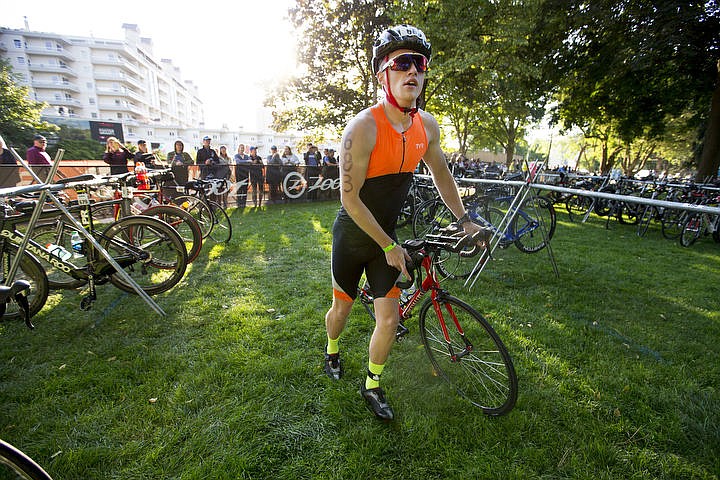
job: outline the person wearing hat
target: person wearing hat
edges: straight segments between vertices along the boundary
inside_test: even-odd
[[[210,147],[211,141],[211,137],[207,136],[203,136],[202,147],[197,151],[196,158],[196,164],[200,166],[200,176],[203,180],[207,175],[213,171],[213,166],[218,164],[219,160],[217,152]]]
[[[140,162],[144,163],[147,168],[151,168],[154,167],[155,161],[154,163],[155,158],[154,154],[148,152],[147,142],[142,139],[137,142],[138,149],[134,155],[134,159],[135,163]]]
[[[261,207],[264,195],[264,174],[263,170],[264,166],[262,158],[258,154],[256,146],[250,146],[250,182],[252,191],[252,195],[254,207]]]
[[[266,161],[267,165],[266,181],[269,187],[269,195],[271,203],[277,203],[282,201],[282,195],[280,185],[282,181],[282,160],[278,151],[277,146],[273,145],[271,148],[271,152]]]
[[[46,137],[36,134],[33,138],[33,146],[27,149],[26,154],[26,160],[41,181],[45,182],[52,166],[52,162],[49,154],[45,151],[47,143]]]
[[[431,171],[434,183],[445,203],[467,233],[472,234],[481,231],[480,227],[469,220],[453,177],[448,168],[440,143],[440,129],[437,120],[430,114],[418,108],[417,101],[422,91],[431,54],[431,46],[422,31],[410,25],[399,25],[383,31],[373,45],[372,68],[385,94],[384,99],[359,113],[349,122],[343,133],[339,158],[341,186],[341,207],[334,222],[331,261],[333,300],[325,319],[327,338],[324,359],[324,373],[335,381],[343,375],[340,360],[339,338],[348,320],[361,278],[364,273],[374,295],[375,326],[370,342],[367,374],[361,384],[360,394],[376,417],[384,421],[393,420],[394,413],[380,385],[381,376],[395,339],[399,316],[399,289],[395,283],[402,277],[409,278],[406,263],[411,257],[397,242],[395,226],[418,164],[423,159]]]

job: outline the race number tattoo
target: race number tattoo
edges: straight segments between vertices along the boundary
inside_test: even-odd
[[[344,192],[348,192],[352,191],[352,178],[349,172],[352,168],[353,164],[352,155],[350,151],[352,147],[352,141],[348,136],[345,140],[343,144],[343,148],[342,169],[343,173],[342,178],[342,187]]]

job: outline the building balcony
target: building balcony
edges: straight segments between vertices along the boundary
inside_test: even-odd
[[[36,47],[25,47],[25,52],[30,55],[36,55],[56,57],[64,59],[64,60],[74,62],[76,59],[74,55],[64,49],[60,49],[54,48],[52,49]]]
[[[91,60],[94,65],[107,65],[120,67],[135,75],[139,75],[140,73],[138,68],[134,65],[123,58],[93,57]]]
[[[44,102],[54,106],[66,106],[81,107],[84,105],[79,100],[70,98],[71,99],[65,98],[57,99],[56,97],[44,96],[37,96],[37,101]]]
[[[144,92],[145,88],[143,84],[138,80],[130,76],[118,73],[99,72],[95,72],[93,76],[95,80],[104,80],[116,82],[121,82],[129,85],[136,88],[136,89]]]
[[[75,93],[80,93],[80,89],[77,85],[67,82],[55,82],[39,81],[33,80],[32,87],[37,90],[40,89],[65,90],[71,91]]]
[[[102,88],[97,88],[96,92],[98,96],[121,97],[131,98],[141,103],[145,102],[145,98],[141,95],[131,90],[126,89]]]
[[[59,73],[67,76],[71,76],[77,78],[77,75],[74,70],[64,65],[51,64],[43,63],[37,63],[33,62],[28,65],[29,70],[37,72],[55,73]]]
[[[102,111],[101,115],[107,114],[107,112],[129,112],[139,116],[146,116],[147,114],[145,107],[140,107],[130,103],[119,104],[109,103],[102,103],[97,106]]]

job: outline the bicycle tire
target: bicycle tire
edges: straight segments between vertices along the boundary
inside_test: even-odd
[[[188,212],[176,206],[170,205],[159,205],[147,209],[141,214],[160,219],[168,224],[172,227],[179,233],[186,245],[187,253],[187,262],[190,263],[197,258],[202,248],[203,238],[202,231],[199,224],[193,216]]]
[[[46,245],[50,243],[61,246],[69,252],[73,252],[71,238],[72,234],[76,229],[62,219],[58,218],[54,223],[41,225],[35,228],[32,235],[32,239],[36,242],[42,245]],[[86,280],[73,278],[71,275],[55,267],[55,266],[41,258],[39,260],[47,275],[49,288],[53,290],[64,289],[74,289],[79,288],[86,284]],[[87,263],[85,258],[75,255],[71,262],[78,267],[84,267]]]
[[[213,224],[209,236],[215,241],[219,243],[228,243],[232,237],[232,227],[229,216],[223,207],[215,201],[208,201],[208,204],[213,215]]]
[[[694,244],[697,240],[704,232],[706,228],[705,215],[694,213],[688,215],[684,223],[683,223],[681,232],[679,236],[679,241],[682,246],[689,247]]]
[[[669,240],[674,240],[678,238],[682,232],[682,226],[686,220],[687,214],[685,211],[674,209],[670,209],[665,211],[662,222],[661,229],[663,237]]]
[[[123,268],[140,288],[150,295],[162,293],[170,289],[180,282],[187,268],[187,253],[184,241],[177,232],[168,224],[155,218],[140,215],[124,217],[111,225],[100,235],[100,244],[120,263],[120,259],[135,258],[134,262]],[[116,272],[110,275],[110,281],[118,288],[131,293],[135,293],[133,286],[120,277]],[[138,248],[144,254],[150,255],[148,259],[140,259],[134,251]]]
[[[514,237],[518,237],[514,241],[515,246],[521,251],[525,253],[535,253],[541,250],[547,246],[547,242],[551,241],[555,231],[556,225],[556,217],[555,210],[551,201],[543,197],[528,198],[521,206],[519,210],[532,217],[528,220],[518,212],[512,222],[511,229]],[[541,216],[545,227],[543,228],[536,219],[532,218],[536,212]]]
[[[48,280],[45,271],[39,261],[33,256],[27,252],[23,252],[20,262],[19,268],[15,276],[14,280],[27,280],[31,286],[27,295],[30,317],[35,316],[44,306],[47,300],[49,292]],[[8,244],[6,240],[0,251],[0,263],[2,266],[2,277],[0,280],[0,284],[7,284],[6,278],[13,260],[18,251],[17,246]],[[9,320],[24,319],[24,314],[13,300],[6,304],[6,309],[2,317],[3,320]]]
[[[507,414],[515,405],[518,393],[518,381],[511,357],[499,336],[481,314],[460,299],[444,294],[437,298],[437,311],[431,299],[426,300],[421,309],[419,316],[419,325],[423,344],[426,352],[436,372],[455,388],[458,394],[480,408],[486,415],[497,416]],[[451,339],[454,355],[450,356],[450,350],[443,334],[437,313],[443,309],[448,314],[456,319],[464,334],[460,335],[454,325],[453,320],[449,319],[445,322]],[[466,345],[472,345],[472,350],[466,350]],[[459,352],[468,352],[458,357]]]
[[[646,205],[643,209],[637,227],[637,236],[641,237],[645,236],[653,219],[657,217],[657,209],[652,205]]]
[[[639,223],[640,217],[639,206],[636,204],[625,202],[621,202],[617,207],[617,217],[618,221],[622,224],[629,225],[635,225]]]
[[[572,222],[579,222],[583,220],[585,216],[592,206],[592,201],[589,197],[576,195],[572,195],[565,201],[565,206],[568,213],[569,220]]]
[[[11,478],[29,480],[52,480],[52,477],[32,459],[20,450],[7,442],[0,440],[0,464],[12,469],[16,476]],[[10,470],[4,469],[0,474],[0,478],[10,478]]]
[[[175,198],[173,202],[175,205],[185,210],[193,216],[200,226],[202,233],[203,239],[208,238],[214,225],[214,218],[210,206],[200,198],[189,195],[183,195]]]
[[[440,228],[448,226],[454,219],[451,213],[448,217],[449,210],[445,204],[439,199],[432,199],[425,202],[418,207],[413,217],[412,227],[414,238],[422,238]]]

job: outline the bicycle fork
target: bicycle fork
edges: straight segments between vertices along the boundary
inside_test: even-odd
[[[452,342],[444,316],[440,305],[443,301],[441,293],[437,296],[433,295],[433,307],[438,317],[443,334],[448,350],[451,362],[455,363],[460,361],[465,356],[471,353],[474,349],[472,343],[467,339],[463,330],[456,316],[452,307],[449,303],[444,303],[445,307],[453,321],[458,333],[462,339],[465,346],[462,351],[456,353],[452,345]]]

